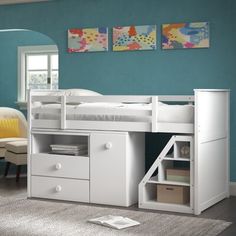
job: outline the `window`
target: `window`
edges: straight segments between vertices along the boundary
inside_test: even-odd
[[[18,77],[19,75],[18,82],[18,103],[21,105],[25,105],[27,98],[27,93],[29,89],[58,89],[58,51],[56,46],[52,45],[45,46],[34,46],[18,47]]]

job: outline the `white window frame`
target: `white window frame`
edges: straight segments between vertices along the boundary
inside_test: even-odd
[[[22,109],[26,109],[27,107],[26,88],[26,55],[29,54],[33,53],[48,54],[46,53],[58,54],[58,49],[56,45],[38,45],[36,46],[22,46],[18,47],[18,89],[17,102],[16,102],[20,107]]]

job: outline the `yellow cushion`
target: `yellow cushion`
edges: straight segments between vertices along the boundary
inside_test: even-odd
[[[20,134],[19,129],[19,123],[18,119],[0,119],[0,138],[18,137],[19,137]]]

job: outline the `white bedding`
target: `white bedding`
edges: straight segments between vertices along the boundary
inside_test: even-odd
[[[158,122],[179,123],[193,123],[194,115],[194,105],[170,105],[159,102],[158,109]],[[150,122],[152,117],[129,116],[121,115],[95,115],[73,114],[67,114],[66,120],[83,120],[106,121],[129,121]],[[120,109],[124,110],[126,109],[147,110],[151,110],[151,104],[139,104],[111,103],[83,103],[78,105],[67,105],[67,107],[74,109],[80,107],[84,107],[89,109],[98,108],[105,108]],[[35,119],[48,119],[55,120],[60,118],[60,114],[53,114],[39,113],[41,114],[36,114]],[[38,108],[43,110],[43,108],[60,108],[61,104],[46,104],[44,105],[40,105]]]

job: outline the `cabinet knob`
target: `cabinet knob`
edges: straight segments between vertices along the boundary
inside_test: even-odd
[[[112,143],[111,142],[107,142],[105,145],[106,150],[107,149],[111,149],[112,147]]]
[[[61,192],[62,191],[62,187],[59,185],[57,185],[55,189],[57,193],[58,192]]]
[[[62,167],[61,163],[57,163],[55,166],[56,170],[60,170]]]

